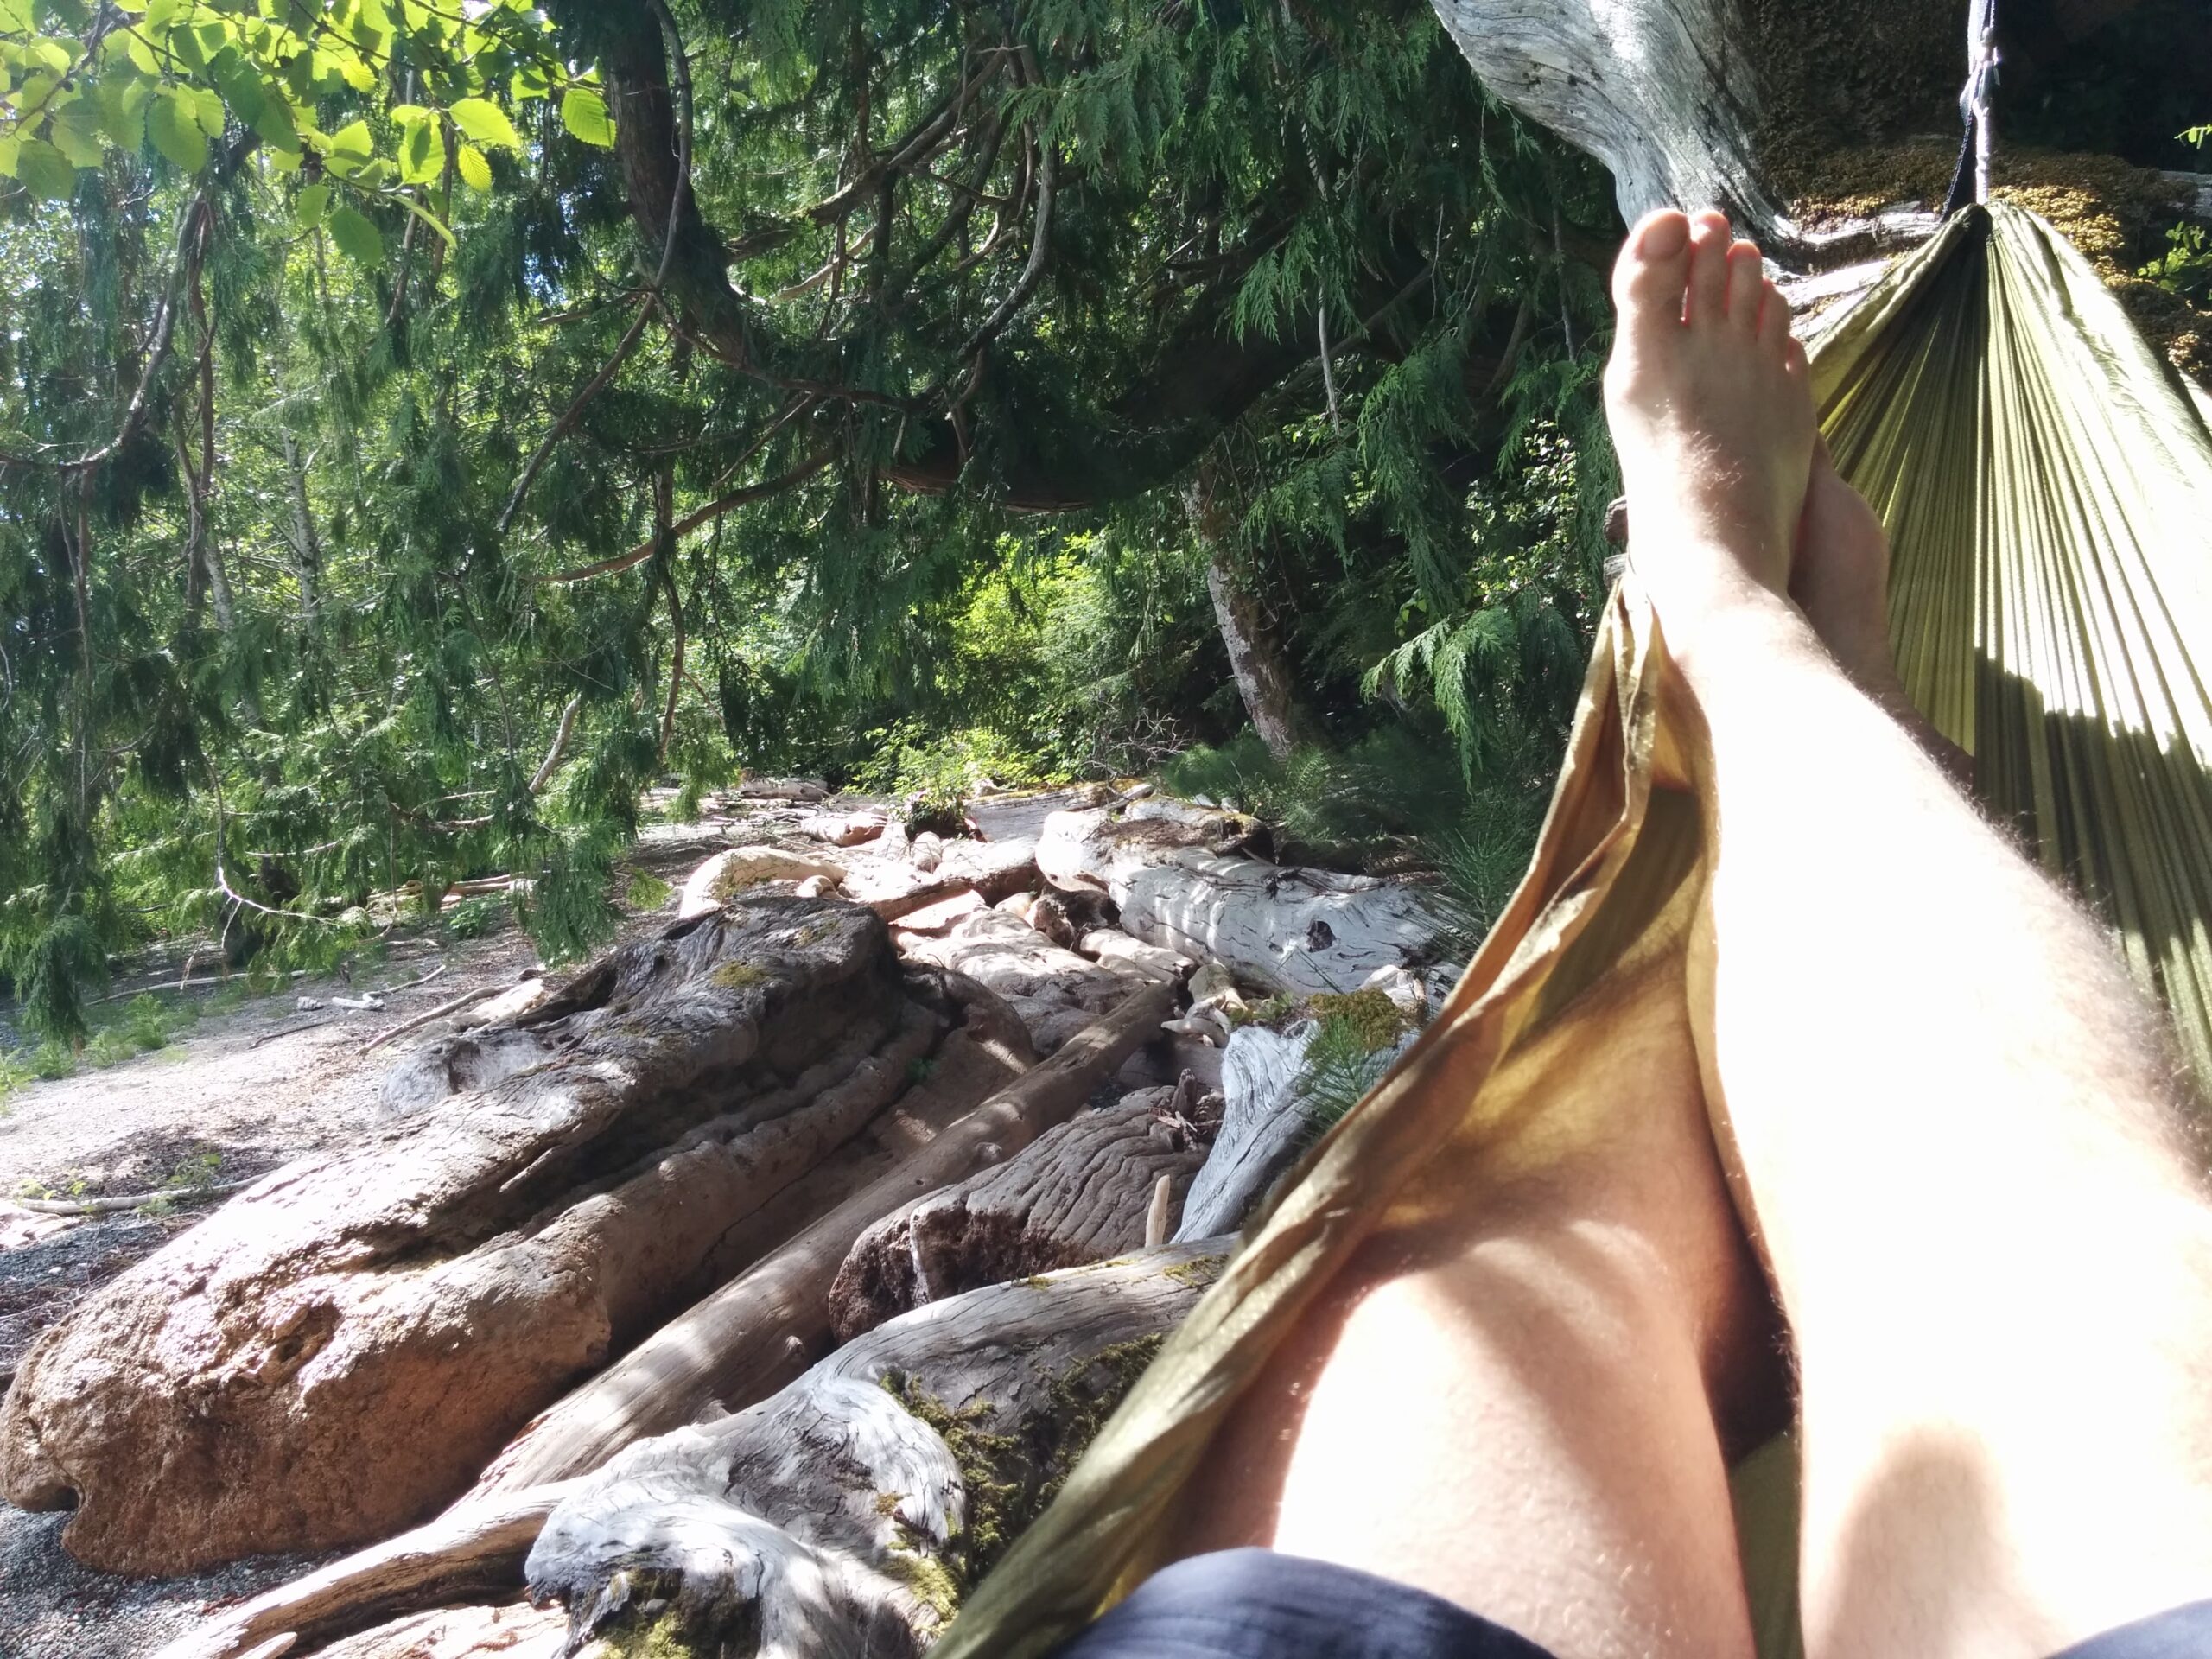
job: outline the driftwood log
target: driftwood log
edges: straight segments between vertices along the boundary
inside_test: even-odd
[[[714,1406],[734,1410],[760,1400],[805,1369],[828,1342],[830,1284],[859,1236],[883,1215],[1001,1159],[1073,1114],[1173,1008],[1173,988],[1150,985],[1130,990],[1121,1005],[1055,1054],[945,1128],[881,1178],[820,1211],[796,1235],[682,1316],[662,1327],[621,1361],[538,1416],[499,1456],[477,1484],[478,1492],[512,1491],[590,1471],[630,1444],[690,1422]]]
[[[320,1659],[560,1659],[567,1647],[568,1622],[557,1610],[536,1608],[518,1601],[505,1605],[442,1608],[412,1615],[377,1629],[346,1637],[321,1649]]]
[[[988,987],[1016,1010],[1039,1052],[1049,1055],[1126,995],[1128,978],[1109,967],[1055,944],[1017,914],[993,908],[959,918],[941,938],[902,938],[901,950],[908,959],[955,969]]]
[[[176,1572],[257,1551],[324,1548],[389,1535],[458,1493],[524,1421],[735,1268],[728,1236],[868,1126],[932,1059],[969,1092],[938,1109],[957,1115],[1007,1080],[1026,1058],[953,1029],[967,1012],[945,975],[900,965],[879,918],[849,903],[761,896],[613,953],[522,1020],[428,1045],[390,1076],[385,1096],[399,1120],[357,1152],[309,1159],[277,1172],[89,1298],[27,1353],[0,1413],[0,1488],[22,1507],[77,1506],[64,1540],[79,1558],[111,1571]]]
[[[1157,1347],[1217,1271],[1225,1247],[1218,1242],[1161,1250],[935,1302],[863,1336],[770,1400],[706,1426],[685,1427],[632,1448],[575,1490],[554,1513],[527,1560],[531,1593],[567,1604],[575,1639],[656,1632],[675,1650],[747,1652],[914,1659],[950,1618],[962,1596],[1044,1503]]]
[[[1307,1021],[1281,1033],[1255,1025],[1236,1030],[1223,1052],[1223,1116],[1211,1148],[1185,1196],[1174,1237],[1179,1241],[1236,1233],[1255,1204],[1316,1138],[1297,1098],[1300,1077],[1316,1027]]]
[[[1119,908],[1121,928],[1136,939],[1189,958],[1223,963],[1248,982],[1302,994],[1357,991],[1376,970],[1422,960],[1446,924],[1424,888],[1378,878],[1275,865],[1217,849],[1234,824],[1229,817],[1193,821],[1143,812],[1166,804],[1144,801],[1121,817],[1111,808],[1056,813],[1046,819],[1039,845],[1039,868],[1057,888],[1107,893]]]
[[[1170,1206],[1178,1204],[1205,1156],[1205,1149],[1175,1109],[1182,1096],[1174,1085],[1139,1090],[1052,1128],[1014,1156],[888,1216],[861,1236],[841,1268],[829,1294],[831,1322],[837,1338],[843,1342],[927,1302],[1060,1268],[1104,1260],[1144,1245],[1147,1217],[1162,1179],[1167,1180]]]

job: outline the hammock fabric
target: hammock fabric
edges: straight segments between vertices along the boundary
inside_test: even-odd
[[[1815,399],[1839,468],[1882,512],[1894,543],[1891,616],[1908,690],[1936,726],[1975,756],[1980,792],[2111,919],[2138,975],[2165,998],[2199,1077],[2212,1076],[2212,702],[2184,645],[2212,638],[2212,432],[2205,410],[2143,343],[2088,264],[2040,218],[2003,204],[1967,209],[1821,332],[1814,349]],[[940,1659],[1021,1659],[1045,1652],[1154,1570],[1167,1518],[1225,1412],[1355,1246],[1372,1231],[1453,1199],[1423,1173],[1449,1166],[1454,1142],[1554,1146],[1600,1110],[1589,1058],[1633,1020],[1698,1025],[1702,1016],[1681,990],[1684,942],[1705,896],[1707,849],[1692,780],[1705,772],[1692,725],[1669,711],[1670,669],[1649,607],[1631,577],[1609,600],[1553,804],[1525,880],[1437,1018],[1382,1083],[1321,1141],[1276,1197],[1042,1516],[976,1592],[935,1652]],[[1745,1471],[1765,1522],[1747,1534],[1747,1569],[1768,1659],[1796,1647],[1789,1458],[1764,1452]]]

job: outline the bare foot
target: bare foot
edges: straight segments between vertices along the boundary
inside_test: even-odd
[[[1887,592],[1890,559],[1885,531],[1868,503],[1836,473],[1823,442],[1815,446],[1788,592],[1838,663],[1859,688],[1885,703],[1902,696],[1889,632]]]
[[[1815,428],[1802,349],[1789,334],[1789,308],[1765,278],[1757,247],[1732,238],[1726,218],[1709,210],[1692,219],[1669,209],[1647,215],[1630,233],[1614,271],[1618,329],[1605,378],[1606,404],[1637,535],[1630,556],[1678,650],[1693,639],[1708,614],[1764,591],[1785,593],[1807,484]]]

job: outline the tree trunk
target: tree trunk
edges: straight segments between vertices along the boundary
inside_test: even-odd
[[[837,1270],[861,1232],[880,1217],[915,1198],[965,1177],[1071,1116],[1173,1008],[1170,988],[1149,986],[1133,991],[1111,1015],[945,1129],[887,1175],[827,1211],[778,1250],[658,1332],[616,1365],[533,1421],[485,1472],[477,1492],[509,1492],[589,1471],[631,1443],[694,1421],[712,1405],[732,1410],[758,1401],[805,1368],[830,1337],[828,1293]]]
[[[10,1501],[35,1509],[78,1504],[65,1541],[79,1559],[111,1570],[173,1573],[257,1551],[322,1548],[389,1534],[458,1492],[525,1421],[738,1267],[725,1248],[730,1232],[867,1128],[933,1055],[942,1083],[967,1090],[939,1109],[964,1110],[1018,1071],[1021,1058],[953,1025],[989,994],[898,963],[881,920],[848,903],[759,896],[613,954],[522,1020],[432,1043],[388,1077],[385,1099],[399,1121],[358,1154],[309,1159],[276,1173],[87,1300],[27,1354],[0,1414],[0,1479]]]
[[[322,555],[307,489],[306,466],[295,435],[288,429],[282,434],[282,446],[289,481],[291,531],[289,538],[298,591],[298,615],[302,630],[312,629],[317,620]]]
[[[1287,757],[1303,734],[1304,727],[1292,690],[1293,677],[1281,642],[1236,555],[1235,528],[1229,508],[1222,502],[1216,452],[1208,452],[1185,489],[1186,512],[1191,527],[1208,557],[1206,584],[1237,689],[1253,727],[1271,754],[1279,760]]]
[[[686,1428],[632,1448],[576,1490],[554,1513],[527,1560],[532,1596],[561,1598],[570,1610],[573,1641],[658,1631],[673,1650],[874,1656],[877,1659],[915,1659],[950,1618],[962,1596],[1044,1503],[1224,1259],[1229,1241],[1211,1241],[978,1290],[919,1310],[863,1336],[771,1400],[705,1427]]]
[[[1086,1111],[1050,1130],[1016,1155],[883,1218],[858,1239],[839,1271],[828,1298],[836,1338],[844,1343],[911,1309],[988,1285],[1023,1280],[1045,1272],[1102,1261],[1144,1246],[1146,1220],[1161,1179],[1168,1181],[1172,1205],[1178,1202],[1206,1156],[1203,1142],[1171,1110],[1177,1088],[1163,1086],[1133,1092],[1112,1105]]]

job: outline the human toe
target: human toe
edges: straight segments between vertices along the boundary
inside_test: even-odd
[[[1726,314],[1734,331],[1747,336],[1758,334],[1764,282],[1764,260],[1757,245],[1747,240],[1736,240],[1729,249],[1726,259]]]
[[[1732,233],[1726,216],[1709,208],[1692,217],[1687,308],[1687,321],[1695,327],[1720,321],[1726,316],[1726,297]]]
[[[1678,322],[1681,316],[1690,254],[1690,224],[1687,216],[1675,209],[1660,209],[1646,215],[1630,232],[1617,261],[1614,272],[1614,298],[1624,318]]]
[[[1779,353],[1790,338],[1790,327],[1794,314],[1787,299],[1771,279],[1765,279],[1764,284],[1757,332],[1760,342]]]

